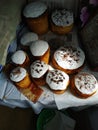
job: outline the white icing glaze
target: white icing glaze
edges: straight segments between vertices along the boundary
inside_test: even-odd
[[[50,71],[49,71],[46,77],[46,83],[48,84],[51,89],[56,90],[65,90],[67,86],[69,81],[69,77],[65,72],[55,69]]]
[[[91,94],[95,92],[96,92],[96,91],[98,88],[98,82],[95,77],[91,74],[85,73],[83,73],[83,72],[75,76],[75,85],[76,87],[81,93],[86,94]]]
[[[24,79],[26,75],[26,70],[24,68],[20,67],[17,67],[13,70],[12,71],[10,74],[10,79],[15,82],[18,82]]]
[[[38,40],[34,42],[30,45],[30,49],[33,56],[40,56],[44,55],[47,50],[48,50],[49,46],[47,42],[43,40]]]
[[[68,26],[72,24],[73,24],[74,20],[73,19],[73,13],[72,12],[65,9],[61,9],[63,10],[56,10],[53,12],[51,17],[54,24],[58,26],[64,26],[62,27]]]
[[[23,64],[26,58],[26,55],[24,51],[20,50],[17,51],[13,54],[11,58],[13,63],[17,64],[21,64],[19,65]]]
[[[21,37],[20,42],[23,46],[24,45],[28,46],[32,43],[30,42],[33,42],[38,40],[38,35],[36,33],[32,32],[28,32],[26,33]]]
[[[33,62],[30,67],[31,72],[31,76],[34,78],[39,78],[45,74],[49,68],[48,64],[47,64],[42,61],[38,60],[34,62]]]
[[[28,4],[24,9],[23,11],[23,15],[26,17],[33,18],[35,18],[41,15],[46,11],[47,7],[48,6],[44,5],[46,4],[38,1],[37,2],[33,2]]]
[[[80,48],[76,48],[71,46],[64,46],[66,47],[63,46],[61,47],[57,50],[56,50],[54,54],[54,58],[58,65],[63,68],[66,69],[67,69],[71,70],[76,69],[82,66],[84,62],[85,58],[85,54],[84,53]]]

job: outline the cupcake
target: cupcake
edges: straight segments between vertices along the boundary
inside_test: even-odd
[[[10,74],[10,79],[17,87],[22,88],[26,88],[30,86],[31,84],[32,83],[28,73],[25,68],[21,67],[17,67],[13,69]]]
[[[38,35],[36,33],[32,32],[29,32],[25,33],[21,36],[20,41],[20,46],[24,51],[28,51],[29,49],[30,44],[33,42],[38,40]]]
[[[40,86],[45,85],[46,84],[45,80],[46,74],[47,73],[49,68],[47,64],[45,62],[38,60],[37,60],[33,62],[30,67],[30,71],[33,82]]]
[[[85,55],[83,51],[78,47],[76,48],[77,47],[67,46],[62,46],[54,52],[52,60],[52,65],[56,68],[61,70],[69,74],[73,74],[79,72],[83,67],[85,60]]]
[[[51,31],[57,34],[62,34],[60,35],[64,34],[68,34],[71,30],[72,31],[74,23],[74,20],[72,11],[71,11],[64,9],[59,9],[57,10],[56,8],[56,10],[52,12],[51,16],[50,27]]]
[[[42,2],[38,1],[34,1],[36,2],[32,2],[25,6],[27,7],[24,7],[23,14],[23,15],[28,27],[29,27],[30,30],[38,34],[43,34],[47,32],[48,30],[48,9],[46,4]]]
[[[48,64],[49,62],[50,52],[50,48],[48,42],[47,42],[43,40],[38,40],[34,42],[30,45],[30,50],[34,61],[35,60],[39,60],[43,61]]]
[[[72,77],[71,81],[71,85],[70,86],[71,90],[75,96],[77,96],[81,98],[87,98],[91,96],[97,92],[98,88],[98,82],[94,76],[94,75],[91,74],[86,72],[83,72],[79,73],[73,77]]]
[[[47,73],[46,80],[46,82],[51,90],[52,91],[56,94],[63,94],[66,90],[69,84],[69,78],[68,74],[67,74],[64,72],[60,70],[55,69],[50,71]]]
[[[11,60],[14,65],[16,66],[27,67],[30,63],[30,61],[28,55],[26,54],[27,53],[22,50],[17,50],[16,53],[15,51],[11,57]]]

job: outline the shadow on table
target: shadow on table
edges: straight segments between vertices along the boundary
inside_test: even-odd
[[[36,125],[37,115],[35,114],[34,113],[32,109],[30,108],[24,108],[26,109],[20,108],[11,108],[4,106],[0,106],[0,130],[36,130]]]
[[[92,106],[90,107],[80,111],[76,111],[72,109],[67,109],[67,111],[69,114],[76,122],[75,130],[98,130],[98,107],[96,106]]]

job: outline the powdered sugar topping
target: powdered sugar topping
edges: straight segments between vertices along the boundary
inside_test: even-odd
[[[38,40],[38,35],[36,33],[32,32],[28,32],[26,33],[22,36],[20,41],[22,45],[30,46],[28,45],[32,44],[30,43],[35,41]]]
[[[85,55],[83,51],[79,48],[77,48],[70,46],[63,46],[61,47],[57,50],[56,50],[54,54],[54,58],[59,66],[60,66],[65,69],[70,69],[68,70],[76,69],[83,65],[85,59]]]
[[[98,88],[98,82],[95,77],[91,74],[86,73],[82,73],[75,76],[75,85],[78,90],[84,94],[92,94],[94,91],[95,93]]]
[[[18,82],[24,79],[26,75],[26,70],[25,69],[21,67],[18,67],[13,70],[12,71],[10,74],[10,79],[15,82]]]
[[[34,42],[30,45],[30,49],[33,56],[40,56],[44,55],[46,51],[47,51],[49,47],[48,42],[47,42],[43,40],[38,40]]]
[[[64,26],[62,27],[68,26],[72,24],[73,24],[74,20],[73,19],[73,15],[72,11],[66,10],[67,9],[63,9],[61,10],[56,10],[53,12],[51,17],[54,24],[58,26]]]
[[[69,77],[65,72],[55,69],[50,71],[49,71],[46,77],[46,81],[48,85],[49,85],[51,89],[56,90],[62,90],[66,89],[67,86],[69,81]]]
[[[44,5],[46,4],[39,1],[30,3],[24,8],[23,13],[24,16],[30,18],[35,18],[41,15],[46,11],[47,7],[48,6]]]
[[[13,54],[11,58],[13,63],[17,64],[21,64],[19,65],[23,64],[26,58],[26,53],[24,51],[20,50],[17,51]]]
[[[45,74],[48,70],[49,68],[48,64],[44,63],[43,61],[37,60],[38,61],[34,61],[31,65],[30,69],[31,73],[31,76],[34,78],[39,78]]]

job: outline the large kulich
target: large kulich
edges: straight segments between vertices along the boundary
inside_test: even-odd
[[[59,69],[63,71],[68,74],[73,74],[79,72],[83,67],[85,63],[85,55],[81,48],[77,47],[69,46],[62,46],[56,50],[53,55],[52,62],[52,64],[54,68]]]
[[[75,75],[71,78],[70,87],[71,90],[74,95],[79,97],[82,98],[86,98],[90,97],[95,94],[98,90],[98,82],[94,75],[91,74],[86,72],[81,72]]]
[[[74,19],[73,12],[69,10],[65,9],[55,9],[57,10],[53,11],[51,15],[50,26],[51,31],[57,34],[58,34],[62,35],[67,34],[72,31],[74,24]]]
[[[26,21],[27,25],[31,31],[32,31],[38,34],[43,34],[47,32],[48,30],[48,8],[46,4],[42,2],[36,1],[34,2],[32,2],[27,5],[26,6],[23,11],[24,20]]]

